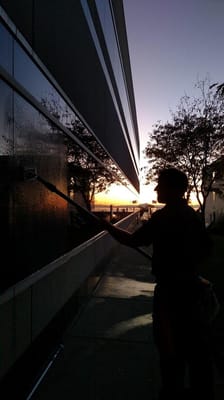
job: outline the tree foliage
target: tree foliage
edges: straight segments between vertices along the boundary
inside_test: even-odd
[[[153,133],[149,133],[149,138],[144,153],[149,162],[149,166],[146,170],[146,183],[149,183],[157,177],[159,171],[164,168],[172,166],[180,169],[186,173],[189,179],[189,190],[187,194],[189,200],[191,191],[194,191],[196,195],[202,215],[204,218],[206,200],[218,173],[218,163],[216,169],[212,169],[211,165],[224,154],[223,146],[224,144],[224,99],[219,91],[214,90],[214,85],[210,85],[206,78],[205,80],[199,81],[195,85],[199,92],[199,97],[191,98],[186,95],[181,98],[176,111],[171,113],[171,122],[161,123],[159,122],[154,125]]]

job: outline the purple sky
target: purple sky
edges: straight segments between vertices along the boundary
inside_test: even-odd
[[[147,133],[152,130],[153,124],[160,120],[164,122],[170,119],[170,110],[174,111],[181,97],[185,94],[194,95],[198,93],[194,88],[197,79],[209,78],[211,82],[224,82],[224,0],[123,0],[125,12],[134,86],[141,146],[141,150],[145,147],[148,137]]]

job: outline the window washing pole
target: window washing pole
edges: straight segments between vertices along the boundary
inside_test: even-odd
[[[101,227],[100,220],[96,215],[86,209],[59,190],[57,187],[50,182],[47,181],[38,175],[37,176],[35,168],[27,168],[29,169],[24,169],[24,180],[36,180],[43,184],[50,191],[55,193],[69,203],[76,207],[79,212],[89,218],[93,221],[100,227]],[[142,250],[138,248],[133,248],[145,257],[150,260],[152,259],[151,256]]]

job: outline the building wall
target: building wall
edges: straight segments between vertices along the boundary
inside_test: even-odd
[[[0,363],[0,380],[6,376],[17,362],[35,342],[39,335],[44,331],[54,318],[66,304],[80,286],[94,270],[97,266],[106,261],[112,250],[117,246],[116,241],[108,234],[104,232],[94,237],[84,244],[72,250],[59,259],[54,261],[41,270],[32,275],[8,290],[4,294],[0,295],[0,324],[1,328],[0,333],[1,352]],[[136,212],[119,223],[119,226],[124,229],[128,229],[137,223],[138,217]],[[50,340],[54,342],[54,336]],[[35,365],[35,359],[31,362]],[[52,334],[56,336],[56,332]]]
[[[102,36],[95,41],[90,25],[97,22],[94,8],[89,9],[91,19],[86,15],[90,2],[68,0],[66,4],[60,1],[22,0],[18,2],[1,0],[0,5],[0,219],[1,246],[0,289],[1,354],[0,361],[0,379],[4,377],[14,365],[29,349],[73,295],[87,277],[106,256],[115,243],[109,235],[92,230],[92,239],[79,247],[80,230],[71,231],[71,204],[35,179],[26,179],[31,175],[37,174],[53,185],[66,196],[69,188],[69,167],[68,152],[70,145],[76,146],[76,153],[81,152],[83,158],[90,157],[94,165],[99,165],[113,173],[119,169],[134,187],[138,189],[138,137],[135,112],[130,77],[127,83],[121,82],[125,77],[124,64],[116,77],[113,70],[121,61],[120,55],[112,60],[104,49],[104,55],[101,60],[98,45],[102,51]],[[84,142],[84,131],[91,140]],[[117,42],[113,41],[114,50],[118,51]],[[126,227],[129,221],[124,220],[121,226]],[[105,152],[110,161],[105,165]],[[127,46],[124,37],[122,47]],[[102,149],[95,151],[98,146]]]
[[[127,43],[125,35],[125,24],[122,5],[122,1],[116,2],[116,7],[112,6],[114,2],[90,1],[82,0],[78,1],[68,0],[64,3],[59,0],[50,1],[42,0],[22,0],[18,3],[13,0],[1,0],[0,3],[34,50],[54,77],[85,120],[90,128],[138,191],[139,186],[138,177],[139,142],[133,90],[131,77]],[[115,32],[117,20],[122,27]]]
[[[132,161],[136,156],[136,147],[132,146],[138,140],[134,136],[128,141],[122,130],[115,104],[104,73],[82,8],[83,2],[68,2],[68,7],[62,7],[61,2],[39,2],[20,2],[2,1],[0,4],[4,5],[13,21],[9,18],[4,9],[0,6],[0,35],[1,41],[0,64],[0,163],[1,167],[0,184],[1,200],[0,209],[3,257],[6,261],[1,266],[1,278],[0,291],[4,290],[63,254],[75,246],[77,238],[73,237],[69,228],[71,223],[71,209],[66,202],[37,182],[25,182],[21,172],[22,168],[35,168],[39,175],[54,185],[66,195],[68,187],[68,165],[67,161],[68,143],[74,141],[82,150],[84,154],[89,154],[104,167],[104,162],[94,155],[95,146],[89,147],[74,136],[74,125],[78,123],[87,129],[89,134],[109,155],[113,153],[116,164],[111,160],[111,170],[117,167],[122,159],[120,168],[125,176],[125,169],[128,165],[132,183],[137,186],[136,163]],[[84,119],[75,107],[74,102],[84,112]],[[123,123],[128,112],[126,98],[126,110],[123,114]],[[90,129],[85,117],[96,130]],[[120,60],[115,57],[114,69]],[[43,57],[46,65],[41,61],[37,54]],[[115,48],[114,37],[111,46]],[[126,92],[122,88],[123,98]],[[130,116],[127,124],[131,125]],[[71,22],[70,14],[74,16]],[[22,29],[24,37],[18,28]],[[120,83],[122,77],[119,71]]]
[[[120,27],[122,37],[121,52],[118,57],[118,37],[113,37],[113,48],[116,53],[115,58],[106,51],[98,22],[99,15],[95,13],[101,2],[45,0],[0,0],[0,214],[1,254],[0,277],[0,340],[1,344],[0,377],[4,376],[33,343],[99,262],[106,256],[112,245],[112,238],[102,234],[97,239],[93,229],[91,245],[85,242],[82,254],[78,251],[77,242],[81,233],[76,230],[76,235],[71,229],[71,207],[66,200],[50,190],[35,179],[26,179],[30,172],[39,175],[66,195],[69,187],[68,160],[68,151],[70,144],[76,145],[84,158],[91,157],[95,164],[114,172],[119,169],[134,187],[138,190],[138,157],[139,145],[133,91],[128,63],[127,45],[124,33],[124,27]],[[102,152],[94,152],[96,142],[111,160],[106,167]],[[77,133],[78,126],[93,139],[87,143]],[[112,19],[112,9],[103,9],[103,14]],[[122,61],[122,67],[117,74],[113,71]],[[120,7],[120,17],[116,16],[122,25],[123,13]],[[96,24],[97,32],[91,26]],[[122,52],[126,60],[122,60]]]
[[[1,150],[0,159],[1,179],[0,186],[1,202],[0,213],[1,225],[2,249],[1,278],[1,291],[35,271],[46,263],[62,254],[66,250],[67,228],[69,222],[68,207],[66,202],[59,199],[37,182],[24,181],[21,166],[27,167],[35,166],[39,173],[58,187],[62,191],[66,193],[67,174],[65,161],[66,151],[63,134],[60,130],[55,129],[53,135],[51,128],[46,118],[7,85],[4,81],[0,79],[0,103],[4,105],[0,110],[1,120],[0,124],[1,134],[0,142]]]
[[[220,217],[224,217],[224,198],[220,197],[216,192],[211,192],[208,197],[206,203],[205,217],[207,226],[213,222],[218,221],[218,220]]]

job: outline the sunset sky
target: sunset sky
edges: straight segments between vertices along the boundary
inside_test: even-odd
[[[224,82],[224,0],[216,0],[123,0],[125,12],[134,88],[141,147],[141,165],[145,165],[146,161],[143,156],[142,152],[148,140],[148,133],[153,130],[153,126],[158,120],[165,122],[170,119],[170,110],[175,111],[181,97],[186,94],[190,96],[198,95],[194,87],[196,80],[208,77],[211,82]],[[150,187],[143,185],[139,199],[142,203],[156,197],[152,190],[155,184]],[[115,198],[119,193],[119,187],[115,191]]]

